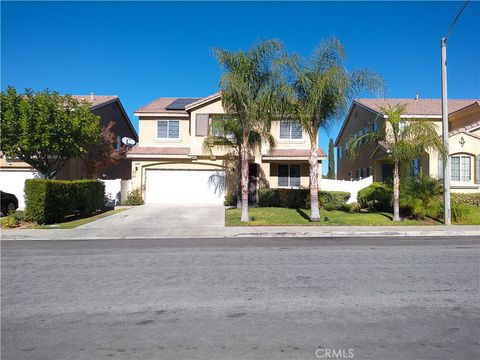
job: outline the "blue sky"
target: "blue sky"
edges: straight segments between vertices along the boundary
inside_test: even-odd
[[[134,125],[138,127],[138,119],[132,115],[135,109],[160,96],[202,97],[217,91],[220,71],[211,49],[217,47],[233,50],[247,49],[255,40],[273,38],[282,40],[289,51],[309,55],[322,38],[336,35],[344,44],[348,57],[346,66],[350,69],[367,67],[384,77],[388,85],[387,97],[414,97],[417,90],[422,98],[440,98],[440,39],[445,34],[462,2],[263,2],[141,2],[82,2],[1,2],[1,88],[12,85],[18,89],[31,88],[38,91],[47,88],[63,93],[119,95]],[[480,2],[471,2],[458,22],[448,43],[448,77],[450,98],[480,98]],[[320,133],[320,145],[327,151],[329,137],[335,138],[343,118],[338,120],[328,133]]]

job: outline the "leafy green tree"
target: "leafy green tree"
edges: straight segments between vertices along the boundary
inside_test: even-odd
[[[291,85],[293,96],[291,111],[291,117],[300,123],[309,136],[311,146],[309,159],[310,169],[310,175],[311,221],[320,221],[318,194],[318,133],[320,128],[327,129],[331,126],[332,121],[337,120],[347,108],[348,104],[353,97],[363,91],[372,92],[381,91],[383,87],[383,80],[376,74],[366,69],[349,72],[344,66],[345,52],[343,45],[337,38],[333,37],[321,42],[319,46],[308,60],[297,56],[288,56],[287,63],[291,71]]]
[[[330,179],[335,179],[335,168],[334,149],[334,144],[333,139],[330,139],[329,143],[328,160],[328,167],[327,178]]]
[[[0,94],[1,109],[0,120],[1,142],[1,150],[6,156],[15,157],[27,163],[40,172],[47,179],[53,178],[64,165],[68,159],[77,157],[86,152],[89,145],[97,141],[100,131],[99,117],[91,113],[88,104],[79,102],[70,96],[61,96],[56,92],[51,92],[47,90],[36,93],[28,89],[21,95],[12,87],[8,87],[6,91]]]
[[[349,140],[349,156],[352,158],[357,157],[358,149],[368,143],[380,143],[386,150],[386,158],[393,166],[393,221],[400,221],[399,207],[400,189],[400,181],[401,169],[406,169],[413,160],[419,157],[424,156],[431,151],[436,151],[444,158],[446,153],[442,140],[436,130],[436,124],[425,119],[403,117],[407,106],[403,104],[399,104],[394,106],[389,105],[380,108],[385,117],[385,127],[376,131],[367,133]],[[433,183],[425,181],[424,188],[432,187]],[[424,201],[428,199],[421,199]]]
[[[278,41],[270,40],[254,44],[249,50],[233,52],[221,49],[214,49],[216,58],[223,70],[220,85],[222,104],[227,114],[233,116],[238,124],[238,135],[236,139],[240,153],[241,169],[241,190],[242,207],[241,222],[249,222],[248,202],[249,158],[252,151],[252,136],[260,135],[266,141],[270,140],[270,147],[275,146],[270,135],[271,121],[280,119],[285,98],[284,89],[284,83],[281,79],[280,73],[277,69],[277,64],[283,55],[282,45]]]

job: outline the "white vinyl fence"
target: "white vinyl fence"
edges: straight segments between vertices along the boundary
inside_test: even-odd
[[[105,184],[105,194],[108,199],[107,206],[113,206],[120,205],[127,197],[128,193],[131,189],[131,180],[114,179],[112,180],[103,180],[99,179]]]
[[[349,199],[347,202],[348,204],[352,203],[357,202],[357,198],[358,192],[362,189],[367,187],[373,183],[373,176],[369,176],[369,177],[354,181],[339,180],[325,179],[322,178],[320,181],[320,189],[323,191],[339,191],[348,192],[351,194]]]

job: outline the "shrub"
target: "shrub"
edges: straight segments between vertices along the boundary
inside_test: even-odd
[[[465,205],[461,203],[456,202],[452,202],[451,205],[451,212],[452,220],[455,222],[460,222],[466,218],[469,214],[471,210]]]
[[[308,208],[310,205],[310,198],[309,189],[260,189],[258,193],[259,203],[259,207],[272,207],[295,208]],[[327,192],[319,191],[319,205],[329,210],[334,209],[339,209],[345,204],[351,194],[344,192]]]
[[[14,228],[14,227],[18,226],[18,221],[15,219],[13,211],[6,216],[2,217],[0,220],[0,224],[2,228]]]
[[[393,193],[392,187],[386,184],[376,182],[365,188],[359,191],[357,198],[359,203],[362,208],[369,208],[378,211],[391,211],[392,207]]]
[[[480,193],[452,193],[451,196],[452,202],[455,202],[460,203],[466,205],[479,206],[480,208]]]
[[[227,192],[225,196],[224,205],[227,206],[235,206],[237,203],[237,197],[231,192]]]
[[[144,203],[142,196],[141,189],[134,189],[128,193],[127,197],[123,203],[123,205],[132,206],[134,206],[143,205]]]
[[[47,180],[31,179],[25,181],[25,200],[26,204],[25,217],[40,224],[58,222],[64,220],[65,216],[77,213],[82,214],[89,214],[104,208],[104,185],[102,181],[88,180],[65,181],[55,180]]]
[[[360,204],[357,202],[352,202],[354,203],[349,204],[349,212],[360,212],[361,210]]]
[[[319,200],[320,206],[327,210],[341,210],[345,205],[351,194],[347,192],[332,191],[326,192],[328,191],[319,191]]]

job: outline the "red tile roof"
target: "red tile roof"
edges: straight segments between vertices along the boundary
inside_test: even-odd
[[[298,157],[309,157],[310,155],[310,150],[308,149],[272,149],[267,152],[266,156],[269,157],[293,157],[291,158]],[[326,157],[326,155],[323,149],[319,148],[317,153],[319,157]]]
[[[189,155],[190,151],[190,147],[171,147],[149,146],[138,146],[133,148],[127,153],[130,155]]]
[[[72,95],[73,98],[79,101],[84,101],[88,102],[91,106],[91,107],[95,107],[110,102],[110,101],[118,99],[118,96],[112,95]]]
[[[215,99],[221,95],[221,92],[217,92],[213,94],[204,98],[202,98],[194,102],[187,105],[186,108],[187,110],[197,106]]]
[[[406,108],[405,115],[441,115],[441,99],[420,99],[418,100],[405,98],[405,99],[398,98],[386,99],[368,99],[363,98],[359,99],[355,99],[356,102],[369,108],[377,112],[382,113],[380,108],[389,105],[394,106],[400,104],[405,104]],[[456,111],[478,101],[477,99],[452,99],[448,101],[448,109],[449,113]]]
[[[449,136],[451,136],[457,134],[461,132],[467,132],[472,129],[480,127],[480,120],[478,120],[474,122],[467,125],[466,126],[455,129],[449,132]]]
[[[182,98],[163,97],[155,100],[141,107],[134,112],[137,113],[158,113],[181,114],[187,114],[187,112],[183,110],[169,110],[165,108],[175,101]],[[202,99],[203,98],[196,98],[195,102]]]

